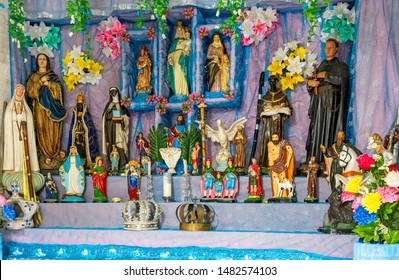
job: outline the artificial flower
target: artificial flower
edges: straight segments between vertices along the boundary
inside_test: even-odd
[[[243,11],[239,10],[235,22],[239,22],[239,28],[241,32],[241,43],[246,46],[251,45],[254,41],[256,46],[257,45],[266,38],[270,36],[271,33],[276,27],[279,23],[279,16],[276,11],[270,7],[265,8],[253,6],[251,9],[247,9]]]
[[[126,30],[126,26],[122,24],[116,17],[111,16],[106,20],[100,22],[97,28],[98,30],[95,40],[99,42],[102,49],[103,54],[114,59],[120,56],[120,43],[123,41],[130,41],[129,36]]]
[[[88,57],[89,56],[81,51],[81,46],[76,46],[74,45],[72,50],[67,52],[65,56],[62,60],[64,66],[62,71],[64,75],[63,79],[69,91],[73,90],[78,83],[86,84],[90,84],[94,85],[99,84],[99,80],[102,78],[101,71],[103,70],[103,66],[99,63],[94,61]]]
[[[399,173],[395,171],[390,172],[387,167],[390,163],[386,162],[384,158],[384,154],[380,154],[373,154],[370,156],[366,154],[361,155],[357,159],[358,164],[364,174],[351,180],[346,184],[345,189],[341,196],[341,202],[351,201],[351,197],[347,192],[351,192],[354,196],[352,204],[353,213],[353,217],[357,224],[353,230],[365,243],[373,242],[387,244],[399,244],[399,191],[397,187],[398,181]],[[373,144],[368,147],[373,148]],[[370,140],[369,144],[372,144]]]
[[[280,82],[283,90],[289,89],[294,90],[296,84],[304,82],[306,77],[311,76],[313,72],[313,68],[316,63],[316,54],[311,52],[302,46],[299,41],[293,41],[285,43],[283,47],[279,47],[274,54],[271,62],[267,68],[271,73],[272,75],[276,75],[280,78]]]
[[[371,169],[369,168],[375,163],[373,158],[371,157],[367,154],[361,154],[356,160],[358,164],[359,168],[367,171]]]
[[[335,39],[339,42],[344,43],[347,41],[354,41],[355,29],[355,11],[353,7],[350,11],[349,7],[348,9],[349,3],[339,3],[326,10],[323,14],[324,25],[321,31],[321,39],[324,43],[327,39],[331,38]]]
[[[31,55],[36,57],[38,54],[43,53],[50,57],[54,57],[53,49],[58,49],[58,47],[61,41],[60,32],[60,27],[55,27],[52,23],[51,26],[46,26],[44,22],[40,22],[39,25],[35,24],[31,25],[29,21],[24,23],[23,28],[24,37],[22,42],[24,48],[28,49]]]
[[[397,171],[390,171],[386,176],[384,179],[387,185],[391,187],[399,187],[399,172]]]

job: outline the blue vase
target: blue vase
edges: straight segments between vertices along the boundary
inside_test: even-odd
[[[354,243],[354,255],[353,259],[356,260],[399,260],[399,244],[395,244],[363,243],[359,241]]]

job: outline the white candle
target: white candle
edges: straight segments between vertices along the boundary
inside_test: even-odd
[[[148,158],[148,173],[147,171],[149,177],[151,174],[151,160],[152,159]]]
[[[163,174],[163,196],[171,198],[172,196],[172,174],[167,172]]]
[[[188,170],[187,172],[187,160],[185,159],[183,159],[184,170],[184,174],[187,174]]]

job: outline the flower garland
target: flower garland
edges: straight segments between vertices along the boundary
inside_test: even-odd
[[[363,154],[357,158],[358,165],[366,176],[364,180],[361,176],[352,178],[346,185],[341,197],[342,202],[352,201],[353,217],[357,224],[353,231],[366,243],[374,242],[388,244],[399,244],[399,171],[389,171],[389,163],[385,161],[383,154],[375,154],[371,157],[367,154]]]
[[[155,20],[156,19],[158,23],[158,27],[161,32],[163,40],[164,39],[166,39],[166,34],[167,26],[166,21],[168,13],[169,0],[138,0],[138,5],[140,10],[140,14],[138,18],[136,20],[136,27],[138,28],[142,28],[145,18],[143,13],[146,11],[152,13],[151,18],[151,19]]]
[[[156,37],[155,33],[155,29],[153,27],[149,27],[149,29],[148,27],[146,33],[148,40],[154,40]]]
[[[250,10],[246,9],[243,11],[239,10],[238,16],[236,21],[241,22],[239,28],[241,31],[241,41],[242,45],[247,46],[251,45],[254,41],[256,46],[257,45],[266,38],[268,38],[273,30],[274,30],[279,23],[279,16],[276,10],[269,7],[265,10],[259,7],[252,7]]]
[[[314,31],[317,27],[321,21],[321,8],[317,6],[319,5],[319,0],[298,0],[299,4],[301,4],[303,8],[303,14],[310,24],[310,27],[308,35],[308,42],[311,42],[314,36]],[[331,6],[330,0],[322,0],[322,4],[324,4],[328,6],[328,7],[332,7]]]
[[[183,15],[185,19],[190,19],[194,16],[195,12],[194,8],[190,6],[191,7],[185,7],[183,10],[182,15]]]
[[[81,45],[77,47],[74,45],[72,51],[68,51],[66,55],[62,60],[64,66],[62,70],[64,75],[63,79],[69,91],[73,90],[78,83],[86,84],[89,83],[93,85],[98,84],[102,76],[100,73],[103,68],[101,64],[90,59],[87,53],[86,54],[81,51],[82,46]]]
[[[146,102],[151,105],[154,104],[156,104],[155,108],[157,112],[161,114],[165,114],[166,112],[166,106],[168,103],[168,99],[162,96],[157,96],[154,94],[152,94],[146,98]]]
[[[70,30],[71,31],[69,34],[72,38],[73,32],[83,32],[85,36],[83,36],[87,39],[86,50],[90,56],[92,49],[90,45],[91,39],[87,27],[90,23],[90,21],[92,14],[89,1],[87,0],[77,0],[73,1],[71,0],[67,0],[65,5],[67,9],[67,14],[70,19],[70,24],[73,25]]]
[[[181,108],[182,112],[185,114],[189,113],[192,109],[192,106],[204,103],[205,99],[204,96],[198,93],[192,93],[191,95],[190,93],[188,100],[182,103]]]
[[[24,0],[9,0],[8,6],[9,12],[9,18],[8,23],[9,29],[8,31],[12,39],[12,42],[16,42],[22,59],[23,59],[24,63],[28,61],[27,60],[23,51],[22,46],[24,39],[24,8],[23,10]]]
[[[282,48],[280,47],[275,53],[271,63],[267,68],[273,75],[277,75],[280,79],[282,90],[290,89],[294,91],[294,86],[299,83],[304,81],[305,78],[312,75],[314,70],[313,66],[317,64],[316,58],[317,54],[311,52],[300,45],[300,42],[296,41],[292,41],[285,44]]]
[[[107,20],[104,20],[100,22],[97,28],[98,30],[95,40],[99,42],[103,52],[107,57],[111,56],[112,60],[120,56],[120,41],[130,41],[129,36],[126,30],[126,26],[121,24],[119,20],[115,17],[110,16]]]
[[[123,96],[120,102],[121,104],[122,105],[126,107],[129,107],[132,103],[132,102],[131,98],[130,98],[126,96],[124,96],[124,98]]]
[[[60,27],[55,27],[52,23],[50,27],[45,25],[42,21],[39,25],[35,24],[32,26],[28,20],[24,25],[24,38],[23,40],[24,48],[28,49],[31,55],[36,57],[38,54],[43,53],[50,57],[54,57],[53,49],[58,49],[59,43],[61,42],[60,31]]]
[[[225,99],[229,100],[233,100],[235,96],[234,97],[234,92],[232,90],[228,89],[227,89],[225,93],[222,95]]]
[[[238,28],[238,23],[236,19],[239,12],[245,5],[245,0],[233,0],[227,1],[223,0],[219,0],[218,4],[217,5],[216,16],[219,17],[221,10],[226,10],[230,11],[231,15],[224,23],[220,25],[220,30],[221,28],[222,32],[225,30],[229,30],[229,35],[230,33],[232,38],[233,37],[235,42],[238,42],[240,40],[239,35]]]
[[[197,36],[199,39],[203,39],[204,37],[208,36],[209,32],[209,30],[204,26],[197,29]]]
[[[349,4],[347,3],[339,3],[326,10],[323,14],[323,19],[325,23],[321,32],[321,39],[324,43],[329,38],[336,39],[339,43],[344,43],[349,40],[354,41],[355,29],[355,10],[353,7],[350,11],[348,8]]]

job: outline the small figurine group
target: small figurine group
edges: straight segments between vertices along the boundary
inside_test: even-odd
[[[211,165],[211,159],[209,158],[206,159],[206,166],[204,169],[204,173],[201,177],[201,183],[200,181],[201,188],[202,200],[206,201],[213,200],[211,201],[230,202],[236,202],[236,196],[238,192],[239,188],[239,176],[234,167],[232,158],[230,157],[228,160],[228,166],[223,172],[215,171]]]

